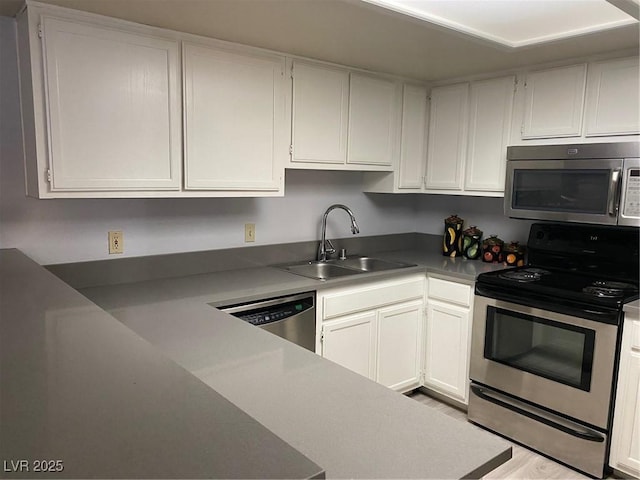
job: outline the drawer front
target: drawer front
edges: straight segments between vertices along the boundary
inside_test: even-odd
[[[389,281],[377,282],[352,288],[336,290],[328,290],[325,294],[319,293],[322,297],[323,320],[361,311],[375,309],[387,305],[424,297],[424,277],[420,275],[395,281]]]
[[[451,303],[468,307],[470,306],[472,290],[470,285],[444,280],[439,278],[429,277],[428,280],[428,299],[439,299]]]

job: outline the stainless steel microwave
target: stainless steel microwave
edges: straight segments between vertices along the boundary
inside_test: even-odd
[[[504,208],[505,215],[514,218],[631,226],[640,227],[640,142],[557,145],[515,146],[508,147]]]

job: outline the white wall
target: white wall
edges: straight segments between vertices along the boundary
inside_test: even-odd
[[[107,231],[123,229],[125,257],[244,246],[244,223],[256,223],[256,245],[313,240],[318,239],[322,212],[332,203],[342,203],[352,207],[364,236],[415,231],[442,235],[443,218],[456,212],[488,233],[496,233],[506,240],[517,239],[526,240],[527,224],[503,218],[501,200],[429,195],[368,195],[361,192],[361,174],[353,172],[288,171],[286,175],[286,196],[282,198],[230,199],[85,199],[39,200],[25,197],[15,41],[15,23],[13,19],[0,16],[0,248],[18,248],[42,265],[107,258]],[[329,218],[328,233],[330,237],[350,236],[349,223],[344,212],[334,211]]]

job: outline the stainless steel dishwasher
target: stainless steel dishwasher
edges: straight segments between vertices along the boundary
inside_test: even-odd
[[[315,292],[306,292],[301,294],[265,299],[254,302],[218,307],[223,311],[286,339],[311,351],[315,351]]]

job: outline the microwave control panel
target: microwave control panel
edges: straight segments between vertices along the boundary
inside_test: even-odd
[[[623,209],[622,211],[624,216],[629,217],[640,217],[640,168],[631,168],[627,170],[625,186],[625,193]]]

